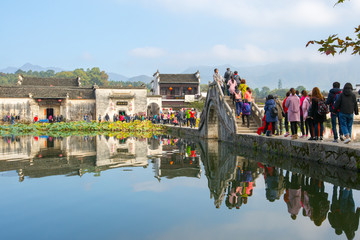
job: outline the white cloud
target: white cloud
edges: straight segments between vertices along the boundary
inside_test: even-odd
[[[130,50],[129,54],[132,56],[142,58],[157,58],[162,57],[167,54],[166,53],[164,49],[153,47],[145,47],[141,48],[137,48]]]

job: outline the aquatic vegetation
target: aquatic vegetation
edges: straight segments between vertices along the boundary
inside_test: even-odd
[[[45,135],[56,136],[85,135],[96,135],[101,134],[123,138],[130,136],[140,137],[151,137],[151,135],[159,133],[163,131],[163,126],[153,124],[149,121],[141,121],[137,120],[129,123],[123,122],[103,122],[99,123],[94,121],[92,122],[79,121],[75,122],[42,123],[24,124],[4,125],[0,125],[0,136],[19,135]]]

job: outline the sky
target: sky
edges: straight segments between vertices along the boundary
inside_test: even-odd
[[[348,53],[335,57],[322,55],[317,52],[317,46],[304,47],[309,40],[320,40],[336,33],[342,36],[353,35],[355,27],[360,24],[360,0],[347,1],[334,7],[336,0],[161,0],[5,0],[0,2],[0,69],[8,67],[19,67],[26,63],[36,64],[45,67],[57,67],[68,70],[97,67],[108,72],[115,72],[126,76],[151,75],[158,69],[163,73],[180,73],[191,67],[198,66],[218,66],[223,65],[240,66],[253,66],[273,63],[305,61],[333,63],[353,61],[355,57]]]

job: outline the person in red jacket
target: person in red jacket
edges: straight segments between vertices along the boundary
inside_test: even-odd
[[[285,137],[289,136],[289,128],[288,113],[288,108],[285,107],[285,104],[287,99],[290,95],[290,91],[289,90],[286,94],[286,98],[284,100],[282,104],[285,114],[285,118],[284,123],[286,131]]]
[[[189,112],[190,114],[190,125],[191,129],[194,125],[195,128],[196,124],[196,120],[195,116],[196,112],[195,112],[194,108]]]
[[[38,122],[38,119],[39,121],[37,114],[34,118],[34,122]]]

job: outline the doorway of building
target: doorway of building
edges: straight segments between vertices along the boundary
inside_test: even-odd
[[[148,105],[147,110],[147,115],[150,116],[154,117],[155,115],[159,115],[160,113],[160,108],[157,103],[150,103],[152,104]]]
[[[46,111],[46,117],[48,120],[51,115],[53,119],[54,115],[54,109],[52,108],[47,108]]]
[[[119,111],[119,116],[122,115],[126,116],[124,115],[126,115],[126,111]]]

